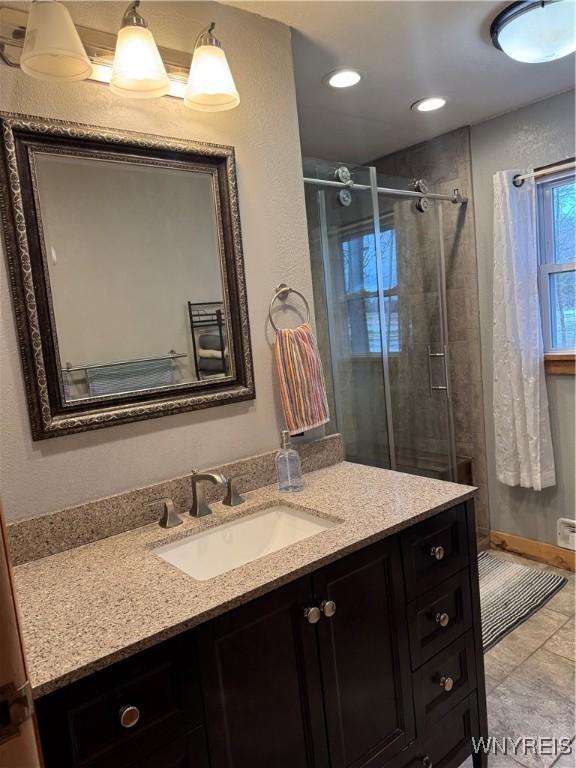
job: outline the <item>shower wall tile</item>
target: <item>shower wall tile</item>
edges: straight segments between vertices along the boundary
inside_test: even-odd
[[[373,163],[381,173],[412,178],[425,178],[433,190],[450,194],[455,188],[470,199],[466,206],[443,205],[442,240],[446,265],[448,331],[457,455],[472,457],[474,483],[480,487],[476,505],[479,536],[485,540],[490,527],[486,473],[485,429],[482,391],[478,293],[469,129],[462,128],[426,142],[378,159]],[[399,381],[405,392],[414,393],[414,380],[418,381],[418,398],[429,377],[423,366],[415,362],[420,353],[418,343],[424,336],[425,324],[431,322],[434,308],[435,271],[426,267],[426,261],[439,245],[433,230],[414,214],[401,219],[412,229],[403,237],[404,247],[398,253],[400,281],[405,277],[405,285],[400,288],[400,300],[408,303],[405,313],[411,326],[411,344]],[[399,436],[398,442],[423,451],[442,452],[442,441],[435,439],[431,431],[440,426],[422,416],[419,408],[399,391],[397,400],[401,404],[395,426]],[[439,338],[439,328],[433,327],[433,339]],[[416,438],[411,430],[418,428]]]

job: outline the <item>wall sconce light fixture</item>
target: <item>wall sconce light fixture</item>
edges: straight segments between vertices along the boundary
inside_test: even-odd
[[[153,36],[145,20],[138,11],[140,0],[133,0],[124,14],[117,39],[110,86],[114,93],[131,98],[153,98],[160,97],[168,93],[170,84],[166,70]]]
[[[25,73],[37,79],[48,80],[77,81],[88,78],[92,71],[92,66],[67,8],[55,0],[37,0],[31,4],[20,62],[20,66]]]
[[[184,98],[184,104],[192,109],[210,112],[230,110],[236,107],[241,101],[224,51],[219,40],[212,33],[216,24],[212,23],[208,28],[201,33],[196,40],[188,82]]]
[[[21,67],[26,73],[36,77],[71,80],[86,78],[109,85],[115,93],[131,98],[151,98],[166,95],[185,100],[186,107],[203,111],[224,111],[238,106],[240,99],[230,68],[220,42],[212,33],[214,24],[204,30],[197,38],[193,54],[157,46],[146,22],[138,11],[139,0],[132,2],[124,15],[118,35],[80,26],[75,27],[66,8],[56,0],[34,0],[30,12],[0,5],[0,60],[10,67]],[[61,41],[67,29],[68,33],[67,47],[51,45],[50,54],[56,61],[47,60],[40,68],[41,59],[37,60],[33,71],[29,51],[35,54],[40,51],[39,42],[48,38],[45,32],[51,33],[50,42]],[[76,52],[76,68],[60,59],[74,57],[64,51]],[[50,27],[59,12],[57,35]],[[44,11],[44,7],[58,7],[58,11]],[[36,33],[29,36],[27,29]],[[75,47],[69,41],[75,39]]]

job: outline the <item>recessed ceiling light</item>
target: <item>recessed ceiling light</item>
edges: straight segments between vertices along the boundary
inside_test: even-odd
[[[411,109],[414,111],[425,112],[434,111],[439,109],[445,106],[446,100],[440,97],[429,97],[418,101],[411,105]]]
[[[576,9],[573,0],[525,0],[521,2],[516,2],[504,9],[493,21],[490,30],[493,45],[513,59],[525,63],[541,63],[558,59],[573,53],[576,49],[576,33],[575,29]]]
[[[332,87],[337,88],[346,88],[351,87],[359,83],[362,78],[362,73],[354,69],[340,69],[328,74],[324,79],[325,82]]]

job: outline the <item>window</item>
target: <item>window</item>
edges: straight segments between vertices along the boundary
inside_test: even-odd
[[[355,232],[341,242],[344,290],[347,307],[348,332],[351,352],[357,355],[378,354],[382,352],[378,298],[378,284],[375,241],[373,232]],[[398,290],[395,230],[381,222],[380,249],[388,344],[388,352],[400,352],[398,304]]]
[[[539,270],[539,286],[545,352],[563,352],[576,350],[576,181],[574,172],[564,173],[542,177],[537,186],[540,265]]]

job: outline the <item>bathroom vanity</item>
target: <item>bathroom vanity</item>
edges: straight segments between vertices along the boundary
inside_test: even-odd
[[[156,555],[155,548],[231,517],[216,504],[213,520],[189,521],[168,535],[152,525],[19,567],[16,573],[23,611],[46,768],[267,768],[457,768],[472,752],[471,738],[487,734],[473,499],[473,488],[344,463],[306,475],[306,489],[289,502],[338,524],[272,554],[205,581],[195,580]],[[27,609],[42,602],[31,594],[33,581],[43,578],[44,590],[58,584],[65,606],[51,607],[34,621]],[[275,487],[253,491],[247,502],[232,513],[235,518],[279,502]]]

